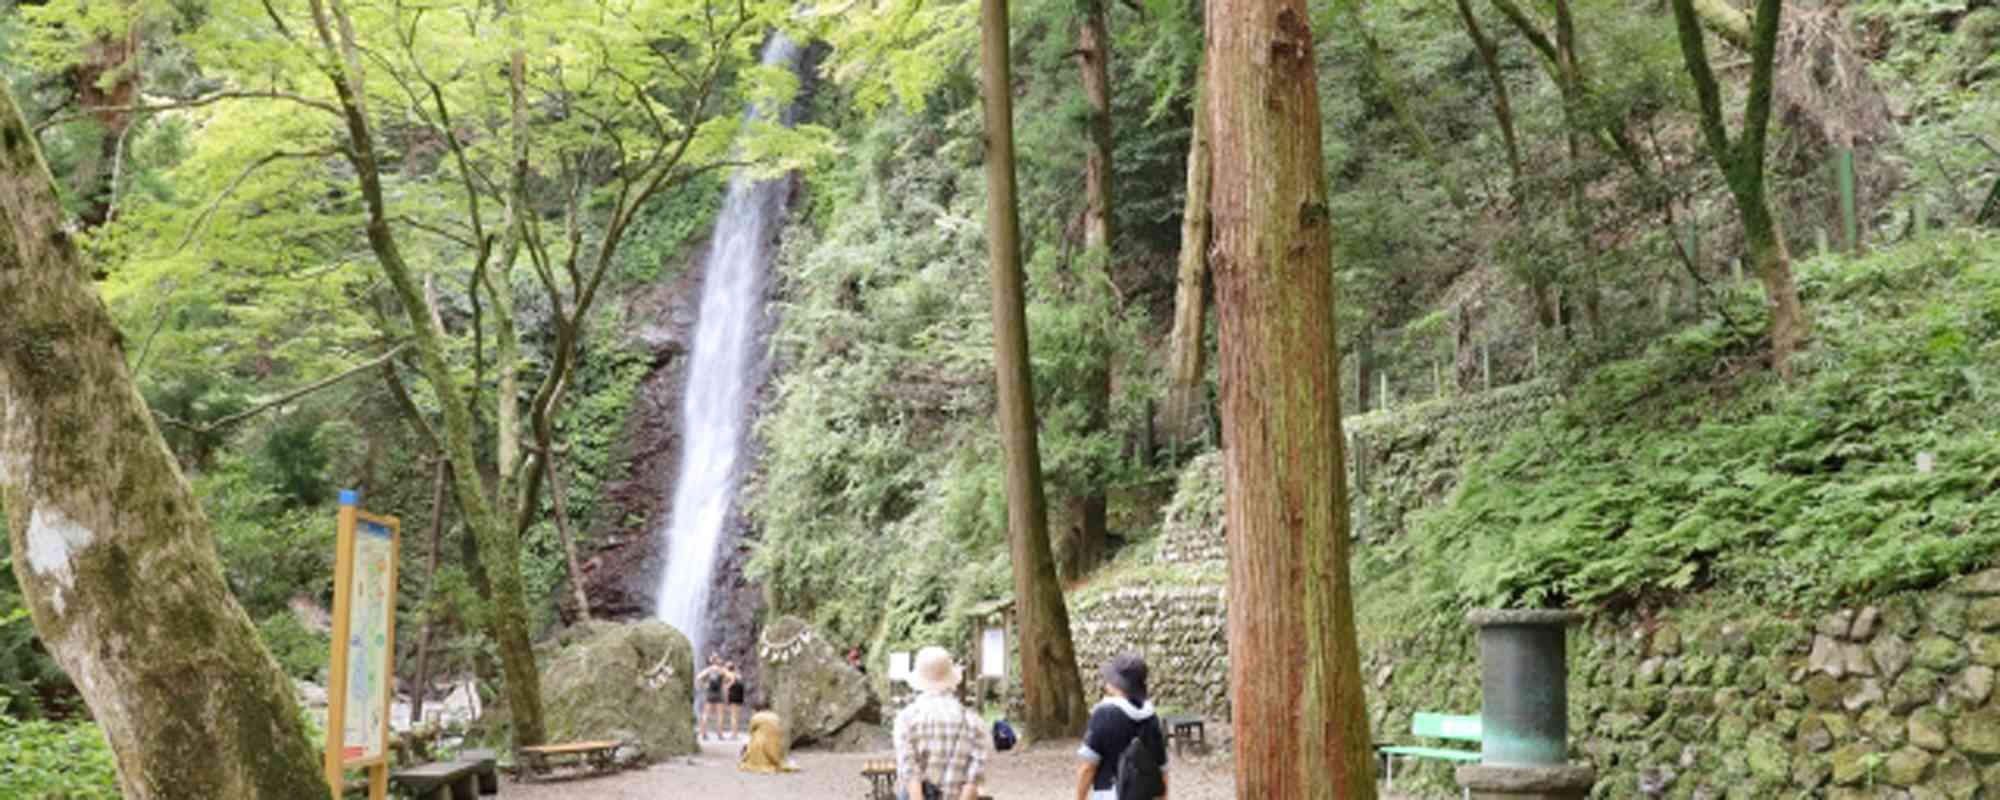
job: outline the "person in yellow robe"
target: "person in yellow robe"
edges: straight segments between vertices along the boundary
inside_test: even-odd
[[[750,719],[750,740],[744,749],[739,764],[739,770],[746,772],[767,773],[791,772],[796,768],[788,763],[789,739],[782,719],[770,709],[769,702],[761,700],[753,707],[755,712]]]

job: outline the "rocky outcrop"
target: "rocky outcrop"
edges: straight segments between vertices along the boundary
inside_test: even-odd
[[[879,706],[862,674],[848,665],[835,649],[804,621],[787,615],[766,626],[758,640],[757,651],[765,681],[764,689],[774,711],[784,720],[795,744],[837,739],[836,734],[858,721],[863,724],[879,722]]]
[[[615,739],[632,744],[647,761],[695,753],[692,687],[693,663],[688,638],[661,621],[626,623],[597,622],[571,629],[542,670],[542,690],[548,734],[552,741]]]
[[[662,556],[656,531],[667,523],[667,500],[671,495],[682,437],[679,425],[680,403],[685,387],[687,354],[701,285],[698,264],[680,269],[675,279],[658,283],[628,302],[626,316],[637,324],[629,339],[630,346],[646,356],[650,367],[637,390],[611,461],[626,465],[625,474],[607,484],[597,517],[589,522],[594,546],[582,565],[593,616],[612,619],[641,619],[653,617]],[[698,255],[706,249],[695,245],[688,250]],[[574,618],[573,610],[565,607],[565,615]]]

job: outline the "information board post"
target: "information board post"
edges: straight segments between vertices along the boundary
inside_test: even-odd
[[[356,491],[342,490],[337,514],[336,551],[325,769],[333,800],[342,800],[346,770],[359,768],[367,771],[370,800],[387,800],[390,689],[393,681],[394,609],[399,540],[399,520],[361,512]]]

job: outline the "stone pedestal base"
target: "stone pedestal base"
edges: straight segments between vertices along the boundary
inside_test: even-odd
[[[1588,795],[1596,776],[1594,767],[1580,765],[1544,766],[1500,766],[1479,764],[1458,767],[1455,774],[1458,784],[1463,787],[1469,800],[1581,800]]]

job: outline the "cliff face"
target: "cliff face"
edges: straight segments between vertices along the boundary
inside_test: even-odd
[[[628,472],[607,486],[598,517],[591,521],[592,538],[601,548],[582,565],[592,614],[622,621],[654,616],[661,550],[656,530],[665,524],[682,440],[678,409],[686,382],[687,355],[701,286],[699,265],[679,271],[677,277],[657,283],[630,300],[626,318],[643,321],[629,336],[652,357],[652,367],[641,383],[619,440],[622,450],[613,461],[629,464]],[[696,244],[688,252],[703,253],[706,248]]]
[[[637,322],[629,334],[634,347],[650,354],[652,367],[641,382],[619,440],[620,451],[613,460],[629,465],[626,474],[608,484],[600,511],[591,522],[591,541],[598,543],[583,565],[585,588],[594,616],[617,620],[649,619],[655,615],[664,560],[663,529],[669,524],[683,441],[682,400],[688,385],[689,356],[703,284],[703,264],[695,262],[631,298],[626,318]],[[738,509],[733,508],[709,592],[710,647],[737,663],[748,675],[753,694],[759,688],[754,643],[765,604],[762,588],[743,577],[754,531]],[[772,281],[765,287],[765,310],[756,321],[760,358],[753,368],[752,385],[756,387],[754,419],[765,407],[773,366],[764,343],[777,321],[770,307],[778,286]],[[752,434],[742,464],[755,465],[760,448]],[[697,258],[708,251],[704,242],[686,248]],[[797,197],[796,178],[788,207]]]
[[[599,512],[591,521],[590,540],[598,544],[582,568],[592,614],[616,620],[651,619],[657,614],[659,585],[665,564],[664,531],[669,524],[684,440],[682,413],[694,333],[698,319],[709,244],[706,239],[685,246],[687,264],[628,300],[626,319],[635,321],[628,334],[634,346],[651,355],[651,368],[640,383],[612,461],[629,465],[624,475],[608,484]],[[741,511],[741,489],[730,510],[707,598],[708,648],[735,662],[745,674],[752,699],[762,694],[755,644],[766,602],[762,588],[743,577],[755,531]],[[774,224],[764,253],[762,298],[755,324],[754,362],[751,367],[752,423],[738,469],[753,471],[762,451],[754,425],[769,403],[770,378],[775,370],[767,343],[778,319],[772,305],[782,286],[769,268],[785,223]],[[814,101],[816,63],[825,55],[824,46],[811,46],[799,58],[798,71],[804,78],[787,118],[803,120]],[[783,202],[786,217],[800,204],[802,177],[790,175]]]

